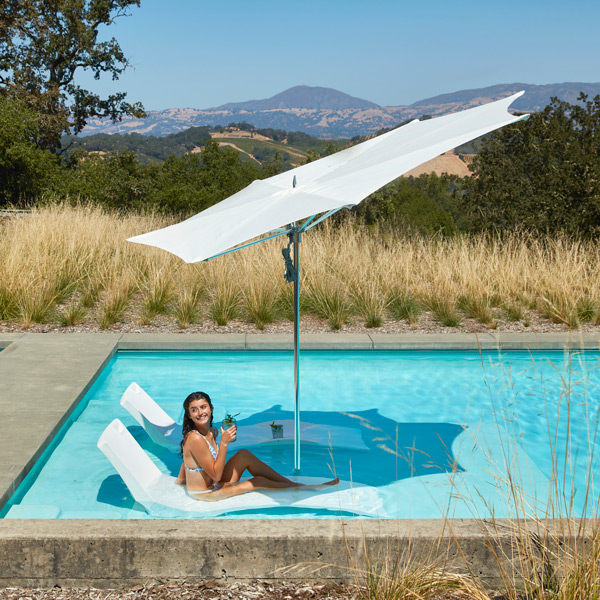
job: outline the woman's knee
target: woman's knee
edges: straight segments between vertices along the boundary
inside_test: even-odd
[[[234,456],[239,458],[240,459],[248,460],[249,459],[254,457],[254,456],[249,450],[245,449],[240,449],[242,450],[237,451]]]

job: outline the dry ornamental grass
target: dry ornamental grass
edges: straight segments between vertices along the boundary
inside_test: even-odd
[[[281,249],[287,239],[274,239],[206,263],[188,265],[164,251],[126,242],[127,237],[170,224],[167,218],[150,215],[117,215],[92,206],[55,205],[34,210],[32,214],[0,220],[0,328],[5,331],[170,331],[211,332],[291,331],[292,287],[284,281]],[[570,328],[597,329],[600,324],[600,249],[591,242],[574,241],[564,236],[536,238],[519,233],[499,239],[492,236],[459,236],[451,238],[403,237],[373,233],[350,222],[337,228],[326,222],[303,237],[301,248],[301,310],[303,331],[443,332],[448,331],[558,331]]]

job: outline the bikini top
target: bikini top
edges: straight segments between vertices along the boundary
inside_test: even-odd
[[[216,451],[206,437],[196,430],[193,430],[187,433],[188,436],[191,433],[197,433],[201,438],[205,440],[208,446],[214,461],[216,460],[218,455],[218,447]],[[203,470],[202,467],[193,468],[189,468],[184,461],[184,466],[185,470],[192,472],[198,472]]]

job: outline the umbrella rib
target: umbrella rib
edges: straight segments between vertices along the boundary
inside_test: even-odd
[[[202,262],[206,262],[213,259],[242,249],[272,239],[288,234],[292,230],[288,228],[284,230],[269,236],[238,246],[231,248],[220,253],[214,255],[203,260]]]
[[[301,232],[305,232],[311,229],[320,223],[340,210],[344,208],[351,208],[351,205],[344,205],[346,206],[339,207],[331,210],[324,214],[318,219],[314,223],[310,224],[313,219],[314,219],[316,215],[314,215],[301,227]]]

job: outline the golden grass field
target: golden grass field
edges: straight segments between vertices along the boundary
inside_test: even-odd
[[[335,228],[327,222],[304,236],[301,247],[301,305],[303,317],[325,329],[380,328],[386,330],[428,331],[433,330],[552,330],[581,327],[594,330],[600,323],[600,249],[595,243],[575,241],[563,236],[539,238],[518,234],[497,238],[490,236],[459,236],[447,239],[374,233],[351,222]],[[181,330],[193,327],[223,327],[234,322],[258,330],[288,323],[292,315],[292,286],[284,282],[281,249],[287,238],[278,238],[205,263],[190,265],[163,251],[126,242],[127,237],[167,225],[170,221],[160,216],[117,215],[95,207],[60,204],[37,209],[32,214],[0,219],[0,326],[27,329],[43,324],[66,331],[81,324],[100,330],[121,327],[127,322],[139,327],[161,326]]]

